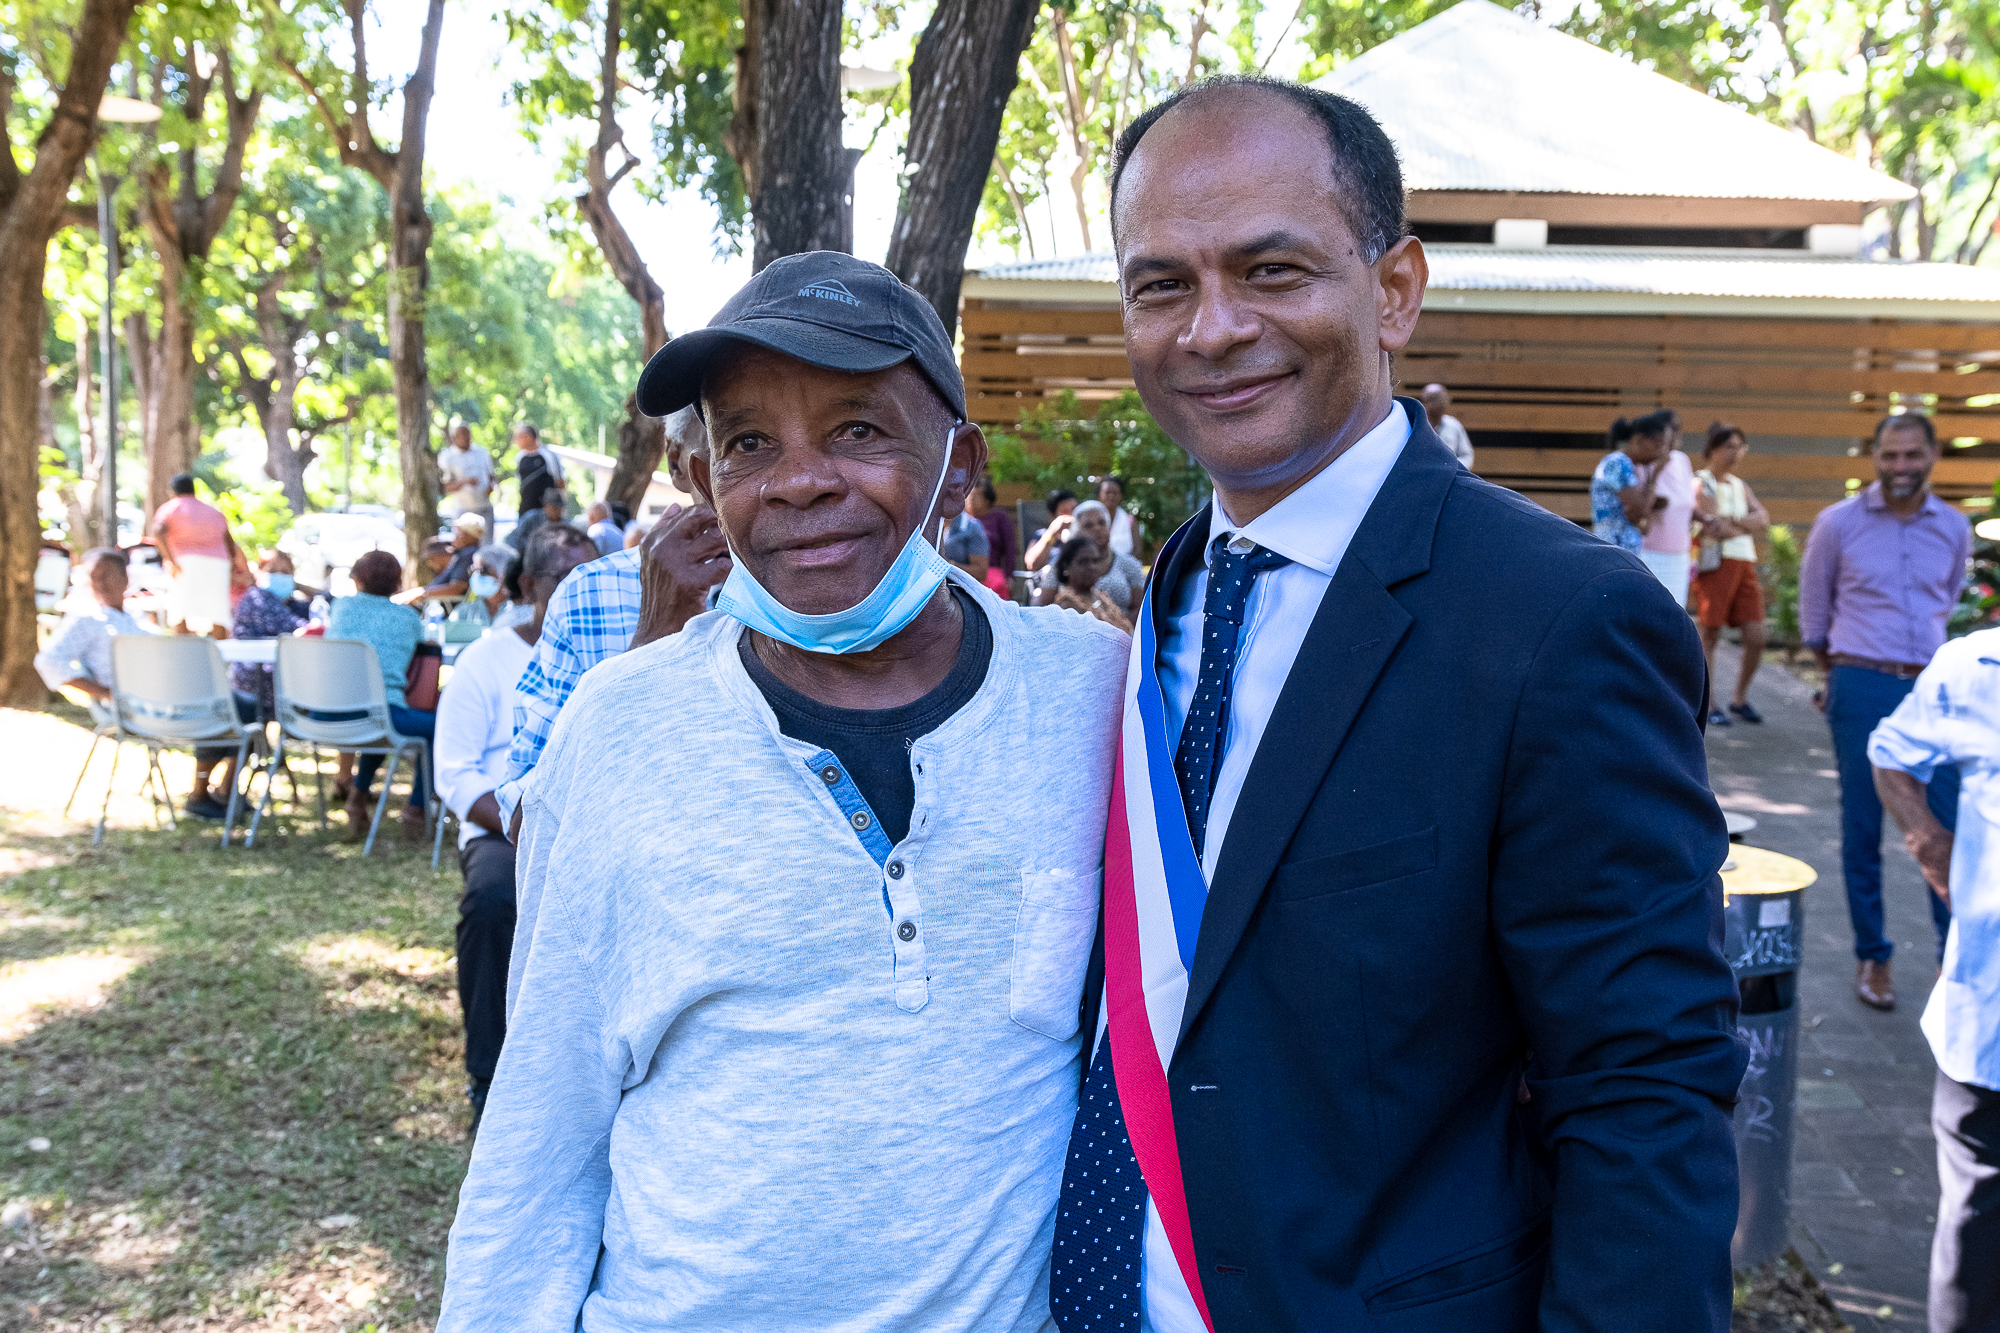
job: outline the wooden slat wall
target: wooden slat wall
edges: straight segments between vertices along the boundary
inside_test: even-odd
[[[1710,419],[1728,419],[1751,434],[1821,439],[1825,455],[1749,454],[1743,475],[1803,494],[1765,496],[1765,504],[1781,522],[1805,522],[1841,494],[1841,481],[1873,477],[1868,459],[1843,456],[1893,406],[1925,406],[1946,438],[2000,441],[2000,324],[1934,324],[1913,322],[1468,314],[1433,311],[1422,315],[1413,343],[1396,361],[1404,393],[1435,380],[1452,388],[1455,414],[1472,430],[1597,435],[1615,418],[1672,406],[1681,413],[1692,444]],[[1010,425],[1027,409],[1068,388],[1087,405],[1132,387],[1117,309],[995,308],[967,299],[962,314],[964,371],[972,417],[983,424]],[[1589,450],[1480,449],[1476,469],[1572,518],[1588,518],[1587,483],[1598,454]],[[1942,494],[1959,499],[1988,490],[2000,472],[2000,460],[1954,459],[1941,462],[1935,479]]]

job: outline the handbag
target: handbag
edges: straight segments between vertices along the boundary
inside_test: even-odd
[[[415,711],[436,712],[440,700],[443,652],[439,644],[419,643],[406,670],[405,693],[405,706]]]

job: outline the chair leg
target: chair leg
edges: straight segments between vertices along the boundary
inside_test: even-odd
[[[441,848],[445,822],[443,811],[439,810],[437,814],[433,845],[433,854],[431,864],[431,870],[435,873],[438,869],[441,853]]]
[[[115,784],[115,778],[119,757],[122,750],[122,739],[114,738],[114,746],[101,813],[93,839],[93,845],[101,845],[108,816],[108,808]]]
[[[159,793],[159,802],[165,806],[168,818],[168,831],[177,833],[178,823],[172,797],[165,778],[163,766],[159,762],[160,751],[156,748],[148,746],[149,760],[153,773],[157,774],[157,789]]]
[[[391,752],[388,757],[388,762],[381,789],[381,796],[371,821],[369,833],[362,854],[365,857],[370,854],[375,841],[384,810],[391,804],[391,792],[400,752]],[[356,780],[358,786],[358,772]]]
[[[320,758],[316,743],[309,748],[315,781],[319,819],[323,833],[329,832],[330,828],[325,797],[324,778]]]
[[[267,780],[264,794],[254,811],[246,836],[245,847],[252,847],[262,818],[271,805],[275,783],[275,768],[284,764],[284,739],[281,733],[272,758],[267,764]],[[296,783],[294,779],[294,804],[296,805]]]
[[[250,742],[247,736],[237,747],[236,765],[232,772],[231,789],[225,811],[221,839],[221,848],[227,849],[230,843],[234,821],[240,802],[241,785],[246,779],[255,777],[246,773],[249,755]]]
[[[80,769],[71,793],[64,807],[62,817],[66,822],[69,818],[71,810],[98,747],[105,735],[101,732],[95,732],[93,736],[93,740],[83,765]]]

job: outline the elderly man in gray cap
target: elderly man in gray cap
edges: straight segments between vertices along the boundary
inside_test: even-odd
[[[944,1329],[1026,1333],[1048,1327],[1048,1261],[1065,1150],[1080,1085],[1080,1001],[1095,930],[1125,636],[1090,618],[1025,611],[945,563],[936,545],[986,461],[946,336],[929,303],[881,267],[831,253],[783,258],[762,271],[709,325],[662,348],[640,380],[639,404],[653,415],[698,403],[712,444],[690,473],[717,513],[733,561],[716,610],[588,672],[562,710],[522,801],[521,903],[505,1045],[453,1230],[441,1330]],[[1074,759],[1052,773],[1040,757],[1059,747]]]

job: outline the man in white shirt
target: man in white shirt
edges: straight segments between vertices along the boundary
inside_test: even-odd
[[[1469,470],[1473,464],[1474,451],[1467,431],[1459,419],[1447,414],[1451,399],[1447,388],[1438,382],[1424,386],[1421,397],[1428,421],[1440,440],[1449,448],[1460,463]]]
[[[127,557],[117,548],[101,547],[86,552],[79,564],[87,579],[91,597],[89,605],[78,606],[74,591],[71,595],[72,608],[46,648],[35,656],[35,666],[50,689],[72,688],[88,696],[93,717],[100,722],[110,719],[114,680],[111,641],[116,635],[147,632],[122,608],[128,585]]]
[[[1867,747],[1876,787],[1931,888],[1952,912],[1940,974],[1920,1022],[1938,1066],[1932,1106],[1941,1194],[1934,1237],[1928,1306],[1931,1333],[1989,1333],[2000,1326],[2000,630],[1984,630],[1944,644],[1894,711],[1875,727]],[[1939,767],[1958,765],[1961,781],[1955,834],[1942,825],[1927,804],[1926,785]]]
[[[495,472],[493,460],[484,448],[473,444],[469,427],[461,421],[455,421],[450,432],[450,444],[440,455],[438,461],[443,490],[453,516],[475,513],[485,519],[485,531],[492,532],[494,524],[492,494]]]
[[[458,985],[466,1037],[467,1092],[476,1133],[505,1034],[505,995],[515,922],[515,848],[506,836],[494,793],[506,777],[517,683],[531,659],[553,593],[569,571],[597,556],[595,546],[572,526],[560,524],[544,527],[530,543],[518,581],[523,599],[533,604],[532,619],[509,628],[492,629],[461,652],[440,703],[433,744],[441,796],[460,822],[459,855],[464,885],[456,941]]]

